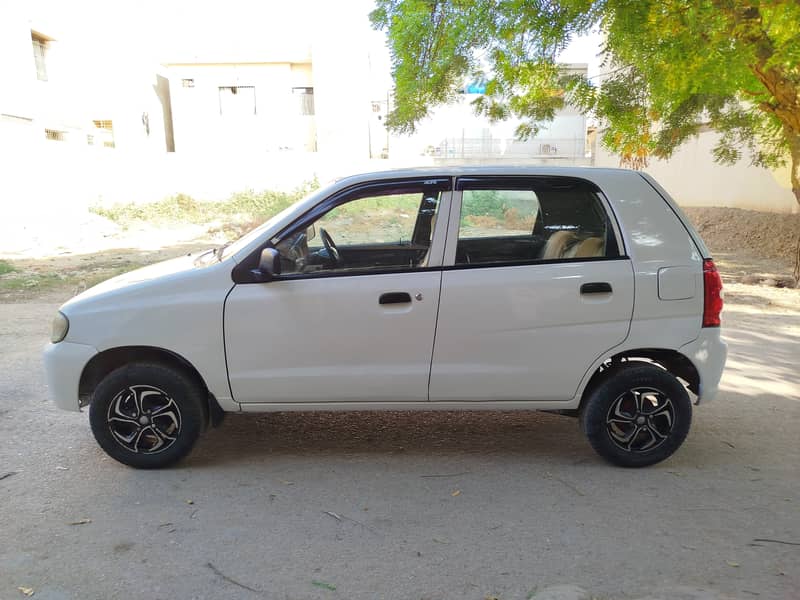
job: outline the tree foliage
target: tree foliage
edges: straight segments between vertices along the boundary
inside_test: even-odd
[[[477,112],[498,121],[513,116],[523,120],[517,135],[531,137],[567,100],[596,115],[607,126],[601,141],[628,166],[643,167],[651,156],[667,159],[680,145],[706,127],[721,134],[713,156],[721,163],[735,163],[747,150],[754,164],[773,167],[790,162],[793,192],[800,204],[800,2],[793,0],[378,0],[371,17],[375,27],[387,30],[395,85],[395,104],[386,124],[398,132],[411,132],[434,106],[453,100],[466,78],[484,77],[487,81],[486,93],[473,103]],[[556,62],[557,55],[574,37],[599,27],[604,35],[604,78],[599,82],[567,73]]]

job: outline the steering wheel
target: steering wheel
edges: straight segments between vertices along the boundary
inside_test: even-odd
[[[321,239],[325,248],[330,265],[333,268],[340,267],[342,263],[337,246],[328,232],[324,228],[320,227],[319,231]]]

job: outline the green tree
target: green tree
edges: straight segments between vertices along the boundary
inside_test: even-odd
[[[721,134],[713,156],[719,163],[734,164],[746,151],[755,165],[774,168],[788,163],[793,194],[800,205],[800,2],[793,0],[379,0],[370,18],[376,28],[387,30],[395,88],[395,103],[386,123],[393,131],[408,132],[437,105],[451,101],[466,78],[482,76],[488,80],[486,93],[473,103],[477,112],[493,119],[520,118],[519,137],[529,137],[568,100],[597,116],[607,126],[600,141],[619,156],[623,165],[641,169],[650,157],[667,158],[684,142],[707,127]],[[598,29],[604,33],[603,54],[607,73],[600,85],[584,77],[568,75],[554,60],[574,36]]]

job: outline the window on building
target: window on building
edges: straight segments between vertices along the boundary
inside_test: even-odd
[[[293,95],[298,99],[299,107],[299,114],[306,116],[315,115],[314,96],[314,91],[313,87],[293,87],[292,90]]]
[[[32,31],[31,33],[34,57],[37,75],[37,79],[41,81],[47,81],[48,79],[46,64],[46,56],[48,48],[49,39],[37,33]]]
[[[96,133],[99,140],[102,140],[103,147],[111,148],[115,147],[113,124],[112,120],[106,119],[92,121],[95,127],[98,131]]]
[[[65,132],[57,130],[51,129],[45,129],[45,135],[47,140],[54,141],[65,141]]]
[[[219,92],[219,105],[220,115],[227,116],[250,116],[256,114],[256,99],[254,86],[222,86],[218,88]]]

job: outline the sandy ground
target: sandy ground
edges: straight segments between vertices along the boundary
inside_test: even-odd
[[[800,588],[800,545],[800,516],[800,446],[796,429],[800,416],[800,376],[796,367],[800,337],[800,292],[743,285],[730,290],[724,330],[731,352],[720,397],[695,411],[693,429],[683,448],[669,461],[641,471],[609,467],[594,454],[573,419],[540,413],[301,413],[229,417],[221,428],[207,433],[188,460],[176,468],[155,472],[134,471],[106,458],[93,441],[85,414],[60,412],[47,400],[40,355],[56,303],[0,304],[0,493],[0,599],[23,597],[22,587],[43,599],[126,598],[458,599],[595,598],[734,598],[795,599]],[[574,591],[553,596],[551,585],[581,586],[589,595]]]

